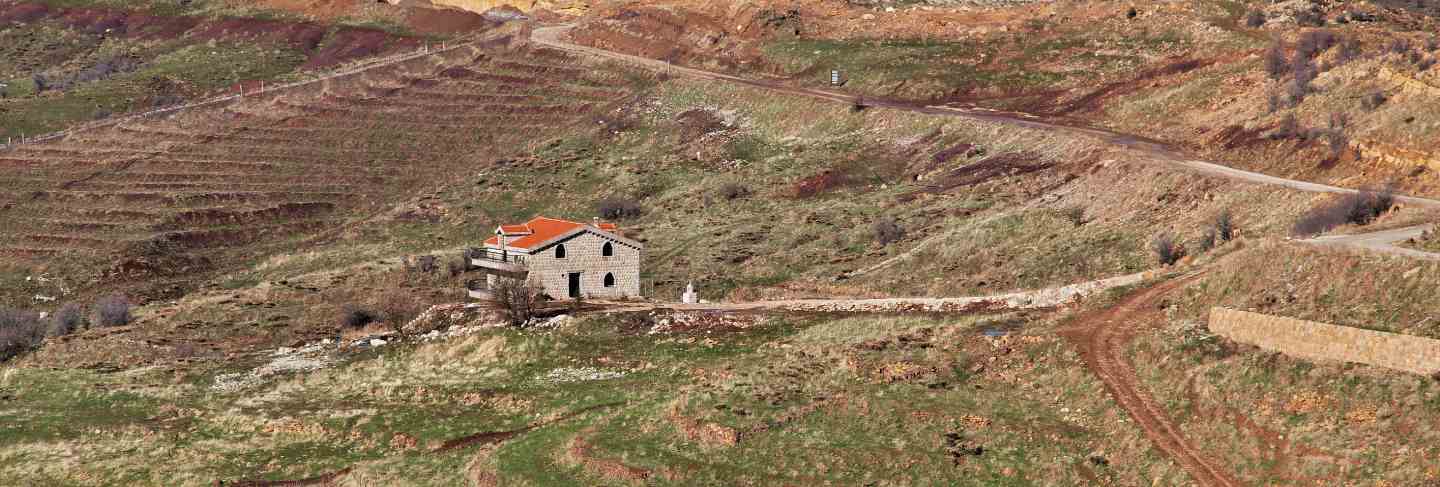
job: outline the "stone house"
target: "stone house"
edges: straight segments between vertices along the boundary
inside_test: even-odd
[[[601,298],[627,298],[640,296],[640,266],[644,245],[624,236],[615,224],[596,221],[586,224],[540,216],[518,225],[501,225],[495,229],[495,235],[485,241],[482,248],[471,251],[471,265],[485,273],[485,280],[470,285],[470,296],[484,300],[500,279],[525,280],[553,299]]]

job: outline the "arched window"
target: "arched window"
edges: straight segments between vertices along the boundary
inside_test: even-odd
[[[613,256],[614,252],[613,245],[609,242],[605,242],[602,247],[602,256],[607,257]]]
[[[608,273],[604,276],[603,283],[604,287],[615,287],[615,278],[612,273]]]
[[[566,250],[564,244],[556,245],[555,254],[555,258],[562,259],[566,258]]]

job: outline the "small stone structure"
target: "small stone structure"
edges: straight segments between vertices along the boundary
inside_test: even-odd
[[[470,290],[471,297],[485,299],[502,279],[524,280],[554,299],[615,298],[640,297],[640,273],[643,245],[622,235],[616,225],[597,221],[587,224],[537,216],[524,224],[499,226],[495,231],[495,236],[484,241],[484,248],[472,250],[471,263],[485,273],[485,288]]]
[[[1426,375],[1440,373],[1440,340],[1314,322],[1216,307],[1211,309],[1209,327],[1212,332],[1235,341],[1305,359],[1353,362]]]

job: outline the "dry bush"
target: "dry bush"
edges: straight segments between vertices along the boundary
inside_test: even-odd
[[[1329,203],[1315,207],[1299,219],[1292,229],[1292,233],[1298,236],[1302,236],[1318,234],[1344,224],[1366,225],[1392,208],[1394,204],[1393,192],[1389,188],[1376,191],[1368,189],[1346,195]]]
[[[1286,114],[1281,120],[1270,136],[1271,139],[1286,139],[1295,138],[1301,135],[1303,131],[1300,127],[1297,118],[1292,114]]]
[[[1264,53],[1264,64],[1267,75],[1273,80],[1277,80],[1281,79],[1290,67],[1284,48],[1279,43],[1275,43]]]
[[[1200,253],[1204,253],[1210,251],[1216,246],[1218,238],[1216,230],[1212,228],[1205,230],[1197,240],[1197,244],[1196,247]]]
[[[1349,142],[1348,136],[1342,130],[1330,130],[1324,133],[1327,140],[1327,144],[1331,157],[1337,157],[1343,153],[1348,146]]]
[[[876,221],[872,224],[872,232],[876,242],[884,246],[903,239],[906,233],[904,229],[897,221],[892,218],[887,217]]]
[[[1362,54],[1361,45],[1359,41],[1353,38],[1350,38],[1343,41],[1339,44],[1339,50],[1336,57],[1337,62],[1342,65],[1359,58]]]
[[[351,304],[342,307],[339,322],[340,326],[345,329],[358,329],[379,321],[379,315],[375,312],[371,310]]]
[[[0,361],[4,361],[36,347],[43,341],[46,326],[37,313],[17,309],[0,308]]]
[[[1322,13],[1313,5],[1308,8],[1299,11],[1294,14],[1294,18],[1297,24],[1301,26],[1311,26],[1315,27],[1324,26],[1326,22]]]
[[[48,331],[49,336],[55,337],[67,335],[76,331],[83,327],[85,323],[84,311],[81,306],[72,303],[64,305],[57,310],[52,317],[50,328]]]
[[[1185,256],[1186,252],[1183,246],[1177,242],[1173,236],[1167,233],[1157,236],[1151,243],[1151,248],[1160,264],[1168,266],[1172,265]]]
[[[1297,56],[1293,68],[1293,79],[1287,86],[1287,93],[1290,106],[1298,106],[1308,95],[1314,91],[1311,84],[1318,75],[1318,70],[1310,59],[1299,56]]]
[[[1349,119],[1344,113],[1336,112],[1329,115],[1328,120],[1328,127],[1332,130],[1343,131],[1348,127]]]
[[[1086,214],[1086,209],[1084,206],[1074,205],[1061,210],[1061,216],[1063,217],[1073,225],[1077,227],[1082,226],[1087,223]]]
[[[1281,109],[1286,108],[1287,103],[1286,102],[1284,96],[1277,92],[1272,92],[1268,94],[1267,99],[1268,113],[1273,113]]]
[[[1324,29],[1305,32],[1301,34],[1297,41],[1297,57],[1309,58],[1313,58],[1333,47],[1339,41],[1339,37],[1335,35],[1332,31]]]
[[[403,334],[403,327],[422,313],[425,307],[418,299],[406,293],[396,290],[391,290],[381,295],[377,300],[376,308],[383,319],[397,334]]]
[[[749,188],[743,184],[736,182],[732,182],[722,185],[719,189],[719,195],[727,200],[735,200],[749,196],[751,192]]]
[[[510,325],[518,327],[523,326],[535,316],[538,307],[542,302],[541,293],[539,289],[522,280],[514,279],[499,279],[491,289],[491,297],[499,306]]]
[[[101,298],[96,301],[92,310],[93,315],[91,321],[92,325],[98,327],[111,327],[128,325],[132,321],[131,304],[123,294],[113,294]]]
[[[449,276],[453,278],[459,276],[469,270],[469,262],[467,258],[467,251],[462,251],[459,256],[447,262],[447,271]]]
[[[1217,238],[1222,242],[1226,242],[1230,241],[1234,238],[1235,228],[1232,213],[1228,210],[1223,210],[1214,218],[1212,228]]]
[[[430,274],[434,273],[439,269],[438,258],[433,255],[421,255],[412,260],[408,256],[402,258],[402,262],[403,266],[407,272],[415,273]]]
[[[612,196],[601,200],[596,203],[596,212],[601,218],[609,220],[623,220],[637,217],[643,214],[643,209],[639,203],[631,199],[618,196]]]
[[[1257,28],[1263,26],[1267,21],[1265,14],[1259,10],[1250,10],[1245,17],[1245,26],[1252,28]]]

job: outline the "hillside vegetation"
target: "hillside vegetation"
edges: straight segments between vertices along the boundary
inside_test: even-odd
[[[652,72],[530,44],[531,22],[513,22],[484,31],[475,44],[317,84],[0,151],[0,484],[359,485],[1181,485],[1230,476],[1247,485],[1417,485],[1440,478],[1440,443],[1426,426],[1440,418],[1440,390],[1434,379],[1351,365],[1307,362],[1233,343],[1207,331],[1208,308],[1216,305],[1434,338],[1436,264],[1292,241],[1307,218],[1329,217],[1317,232],[1354,233],[1433,220],[1380,191],[1353,196],[1302,192],[1188,172],[1139,150],[1040,125],[913,112]],[[823,84],[832,65],[845,70],[848,90],[868,97],[1023,111],[1059,124],[1104,126],[1170,141],[1184,150],[1275,174],[1358,186],[1394,182],[1405,191],[1429,192],[1429,170],[1410,158],[1433,127],[1407,117],[1428,107],[1418,84],[1374,94],[1360,85],[1385,72],[1424,84],[1420,48],[1349,58],[1430,25],[1424,11],[1386,2],[1351,9],[1320,2],[1313,12],[1259,2],[1006,2],[963,9],[909,2],[734,4],[682,1],[596,6],[573,32],[577,42],[806,87]],[[0,12],[42,12],[1,33],[0,55],[27,60],[4,79],[71,83],[6,99],[6,116],[63,127],[99,99],[129,110],[154,104],[148,80],[165,79],[192,98],[244,76],[276,80],[421,43],[388,8],[271,1],[278,14],[220,1],[131,3],[119,35],[110,20],[120,1],[0,2]],[[609,220],[644,247],[642,311],[599,310],[614,303],[564,303],[517,328],[489,304],[466,306],[464,253],[502,225],[536,216]],[[1055,307],[1020,311],[981,307],[943,313],[676,312],[647,304],[674,302],[690,282],[708,302],[745,302],[792,298],[965,297],[1058,286],[1146,271],[1146,281]],[[10,110],[56,110],[45,120]],[[1397,132],[1378,153],[1369,139]],[[1196,477],[1197,461],[1221,473]],[[1351,10],[1385,15],[1361,22]]]
[[[627,5],[600,10],[575,30],[573,38],[580,43],[714,69],[779,76],[799,85],[829,85],[831,70],[840,69],[845,80],[842,90],[873,97],[1020,111],[1056,120],[1105,126],[1153,137],[1227,164],[1276,175],[1355,187],[1393,185],[1413,193],[1438,195],[1434,152],[1427,142],[1435,138],[1434,110],[1436,42],[1423,33],[1435,30],[1433,11],[1421,1],[1364,3],[1299,0],[1291,2],[1198,1],[1194,2],[1037,2],[987,8],[876,2],[873,8],[833,8],[820,2],[797,2],[789,9],[714,5],[681,0],[643,6]]]
[[[401,24],[355,19],[334,19],[323,23],[273,10],[236,6],[216,1],[134,3],[130,2],[6,1],[0,5],[0,119],[0,137],[20,138],[55,131],[77,123],[178,104],[212,95],[256,90],[263,81],[280,82],[375,56],[415,49],[430,41]],[[480,30],[494,25],[471,19],[469,29]]]

